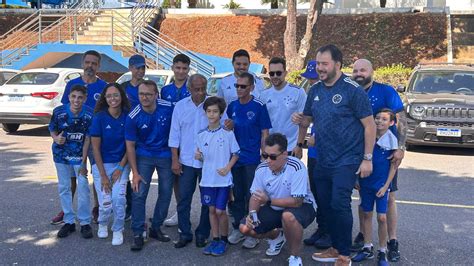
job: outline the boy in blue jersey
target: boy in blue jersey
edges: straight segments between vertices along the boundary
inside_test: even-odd
[[[239,146],[232,131],[228,131],[223,129],[220,124],[220,120],[225,110],[226,106],[225,102],[222,98],[216,97],[210,97],[205,100],[203,107],[206,113],[208,120],[208,127],[200,132],[197,139],[197,149],[195,155],[195,159],[203,161],[202,174],[202,178],[200,182],[201,199],[201,203],[209,207],[209,217],[213,241],[202,251],[206,255],[220,256],[224,254],[227,248],[228,238],[228,217],[226,211],[226,207],[232,182],[232,178],[231,169],[238,159]]]
[[[53,158],[56,167],[58,178],[58,188],[60,200],[64,215],[64,225],[59,231],[57,235],[60,238],[66,237],[71,233],[75,231],[75,214],[73,209],[71,187],[71,172],[77,176],[78,207],[77,212],[77,217],[81,226],[81,233],[84,238],[92,238],[90,206],[90,194],[87,176],[86,162],[87,156],[87,149],[89,140],[86,136],[93,118],[93,110],[87,106],[84,106],[87,96],[87,89],[81,85],[74,85],[69,94],[69,103],[57,107],[53,110],[53,114],[49,126],[49,130],[54,142],[52,146]]]
[[[248,213],[248,204],[250,197],[250,187],[254,178],[255,170],[260,162],[260,152],[264,146],[264,139],[268,136],[271,125],[269,114],[264,103],[251,94],[255,86],[254,76],[248,72],[244,72],[237,77],[237,81],[234,85],[237,92],[238,100],[231,102],[227,110],[227,116],[234,121],[234,132],[240,147],[240,154],[239,159],[232,169],[234,202],[230,207],[232,211],[232,215],[234,219],[233,226],[233,230],[229,236],[229,244],[236,244],[245,239],[243,247],[251,249],[255,247],[260,241],[250,236],[246,237],[239,231],[240,220]]]
[[[134,240],[130,250],[135,251],[142,250],[144,243],[143,233],[145,229],[146,201],[153,173],[156,169],[159,177],[158,182],[158,198],[155,207],[152,221],[152,225],[149,231],[149,237],[154,238],[162,242],[167,242],[171,239],[162,233],[160,228],[167,214],[172,194],[173,176],[171,170],[171,152],[168,146],[168,141],[171,123],[172,111],[171,103],[162,100],[158,100],[158,89],[156,83],[150,80],[146,80],[139,84],[139,89],[140,105],[136,106],[127,117],[125,125],[125,134],[127,158],[133,173],[132,186],[133,191],[132,198],[132,228]]]
[[[378,254],[378,265],[388,265],[387,258],[387,219],[386,214],[388,205],[389,189],[393,178],[396,172],[396,167],[389,159],[392,154],[398,147],[398,142],[396,137],[388,128],[394,125],[395,119],[395,114],[389,109],[386,108],[379,111],[375,117],[375,121],[377,129],[376,138],[377,141],[374,148],[373,157],[373,171],[371,175],[365,178],[359,179],[361,201],[360,205],[364,212],[363,216],[364,234],[364,246],[356,255],[352,257],[352,261],[356,262],[360,262],[367,259],[372,259],[374,256],[374,250],[372,242],[372,214],[374,203],[376,203],[378,226],[379,249]]]
[[[145,58],[139,54],[135,54],[129,58],[129,70],[131,73],[132,77],[130,81],[127,81],[121,84],[122,87],[125,91],[128,99],[130,103],[132,109],[141,103],[139,101],[138,90],[138,86],[143,79],[145,75],[146,69],[146,65]]]

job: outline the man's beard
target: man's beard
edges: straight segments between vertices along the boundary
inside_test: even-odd
[[[356,81],[359,85],[363,87],[371,82],[372,82],[372,77],[370,76],[365,78],[361,76],[356,76],[355,78],[354,76],[354,81]]]

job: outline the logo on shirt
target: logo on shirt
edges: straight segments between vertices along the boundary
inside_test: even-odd
[[[271,187],[271,185],[268,181],[268,183],[266,183],[266,187]]]
[[[204,146],[209,146],[208,143],[205,143]]]
[[[98,101],[100,97],[100,93],[96,93],[94,94],[94,98],[97,102]]]
[[[149,127],[145,124],[141,127],[141,129],[145,129]]]
[[[229,85],[227,88],[228,90],[232,89]]]
[[[232,117],[235,117],[236,115],[236,113],[234,111],[232,114]]]
[[[332,97],[332,102],[335,104],[339,104],[342,100],[342,96],[339,94],[337,94]]]
[[[267,102],[267,104],[272,102],[270,98]]]
[[[67,133],[67,140],[74,141],[82,141],[83,139],[83,134],[81,133]]]
[[[211,202],[211,197],[208,195],[204,195],[204,201],[207,205],[208,204]]]
[[[111,129],[111,127],[112,126],[108,125],[107,124],[106,129]]]
[[[68,127],[68,125],[66,121],[62,126],[64,127]]]
[[[317,94],[314,99],[314,101],[319,101],[319,96]]]
[[[247,114],[248,120],[252,120],[255,116],[255,113],[251,111],[247,112]]]
[[[171,95],[168,95],[167,99],[171,100],[172,99]]]

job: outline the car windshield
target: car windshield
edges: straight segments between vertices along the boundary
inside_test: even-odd
[[[2,85],[17,73],[13,72],[0,72],[0,85]]]
[[[35,72],[30,72],[26,73],[22,73],[18,74],[9,80],[6,84],[12,84],[33,85],[48,85],[52,84],[58,79],[59,75],[59,74],[55,73]]]
[[[166,75],[151,75],[145,74],[144,79],[147,80],[153,80],[157,85],[158,89],[160,89],[164,86],[166,85],[166,80],[167,82],[168,76]],[[120,84],[124,82],[130,81],[132,77],[131,74],[125,74],[116,81]]]
[[[467,94],[474,94],[474,72],[450,71],[441,71],[439,72],[418,72],[415,77],[412,87],[411,92],[418,93],[427,93],[431,94],[440,93]]]

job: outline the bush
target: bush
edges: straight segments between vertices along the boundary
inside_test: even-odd
[[[171,5],[170,0],[163,0],[162,4],[161,5],[162,8],[172,8]],[[176,0],[175,3],[175,7],[177,8],[181,8],[181,0]]]
[[[290,72],[288,74],[286,78],[289,83],[296,84],[296,85],[300,84],[303,78],[300,75],[306,70],[304,69],[302,70],[298,70]]]
[[[227,9],[237,9],[241,8],[241,5],[233,0],[229,0],[231,1],[229,3],[224,5],[223,7]]]

